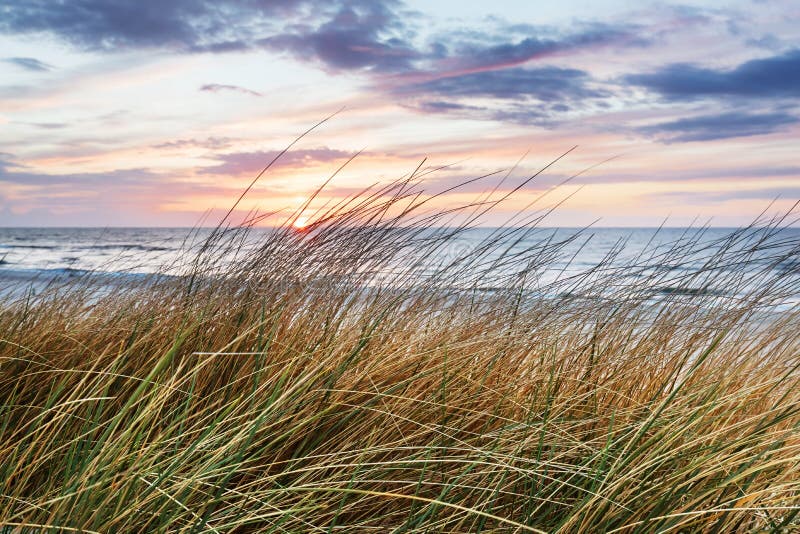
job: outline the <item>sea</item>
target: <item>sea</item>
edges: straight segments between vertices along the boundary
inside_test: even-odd
[[[656,283],[655,292],[664,295],[700,296],[712,293],[733,298],[769,277],[780,277],[781,307],[794,307],[800,303],[800,228],[642,228],[591,228],[542,228],[510,235],[493,228],[473,228],[461,232],[444,246],[425,249],[425,260],[432,266],[440,266],[450,260],[466,256],[496,239],[505,240],[509,243],[493,243],[483,266],[502,256],[508,261],[495,262],[494,267],[510,276],[493,276],[492,285],[514,282],[513,272],[524,261],[536,260],[535,250],[548,254],[536,268],[540,287],[564,288],[553,283],[559,280],[595,280],[604,273],[615,273],[617,284],[647,279]],[[142,276],[152,273],[177,274],[212,230],[180,228],[0,228],[0,289],[18,286],[32,279],[82,276],[88,273],[115,277]],[[274,228],[250,229],[243,249],[231,261],[247,260],[247,246],[257,247],[269,240]],[[704,286],[696,274],[710,269],[729,270],[729,274],[711,278],[724,282],[713,287]],[[529,251],[526,257],[514,260],[518,251]]]

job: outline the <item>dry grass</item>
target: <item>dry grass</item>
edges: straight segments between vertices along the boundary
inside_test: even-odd
[[[186,263],[185,275],[109,284],[89,277],[0,305],[0,521],[6,532],[332,532],[786,532],[800,530],[800,372],[800,318],[797,307],[775,311],[778,304],[798,295],[796,265],[799,243],[781,237],[779,221],[743,229],[711,247],[702,244],[702,230],[620,266],[610,257],[590,273],[542,285],[539,278],[566,244],[547,239],[508,251],[510,241],[531,242],[536,220],[518,219],[469,251],[453,244],[500,197],[490,194],[448,213],[424,212],[426,197],[417,195],[410,179],[379,189],[371,189],[316,214],[313,228],[301,233],[282,227],[245,255],[246,228],[219,227]],[[706,266],[679,276],[674,270],[645,271],[643,265],[676,265],[706,254]],[[744,294],[738,302],[717,298],[713,287]],[[446,258],[432,269],[430,257]],[[452,226],[454,212],[464,224]]]

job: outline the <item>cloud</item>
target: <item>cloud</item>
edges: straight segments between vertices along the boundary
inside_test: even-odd
[[[740,178],[756,178],[779,177],[795,177],[800,178],[800,166],[793,166],[789,165],[781,166],[772,166],[762,165],[764,166],[745,167],[737,166],[733,169],[710,169],[694,171],[691,172],[692,177],[697,178],[725,178],[725,179],[733,177]]]
[[[413,108],[425,112],[442,113],[471,111],[486,111],[487,108],[480,106],[472,106],[454,102],[435,100],[437,101],[423,101]]]
[[[440,194],[445,191],[460,194],[479,194],[495,192],[493,198],[511,191],[522,183],[527,178],[522,171],[513,176],[507,177],[507,169],[499,168],[478,170],[471,173],[455,171],[451,172],[447,171],[437,172],[425,177],[416,189],[429,194]],[[540,186],[541,181],[537,180],[527,186],[525,190],[537,190]]]
[[[260,97],[264,94],[237,85],[221,84],[207,84],[200,87],[199,90],[201,91],[218,93],[219,92],[231,91],[252,96]]]
[[[498,99],[510,99],[531,98],[546,102],[559,102],[567,100],[605,96],[604,92],[589,87],[590,77],[585,71],[551,66],[533,68],[513,68],[472,73],[435,79],[404,88],[403,91],[425,94],[434,94],[449,97],[486,97]]]
[[[160,143],[152,145],[152,148],[159,149],[173,149],[196,148],[202,148],[214,150],[219,150],[229,148],[236,139],[228,137],[214,137],[212,136],[205,139],[182,139]]]
[[[538,126],[549,127],[555,126],[558,113],[569,107],[561,104],[551,105],[545,105],[538,103],[512,103],[504,105],[482,106],[476,106],[444,101],[423,101],[416,105],[406,107],[420,112],[447,114],[475,120],[489,120],[526,125],[534,124]]]
[[[223,46],[250,34],[252,27],[268,24],[270,17],[292,12],[305,2],[298,0],[278,0],[267,2],[252,0],[171,0],[167,2],[159,0],[139,0],[135,2],[122,2],[114,0],[84,0],[72,2],[52,2],[48,0],[6,0],[3,4],[3,16],[0,20],[0,33],[49,33],[84,49],[109,51],[137,47],[160,47],[189,50],[206,46]]]
[[[278,155],[280,151],[257,151],[253,152],[242,152],[217,155],[219,164],[207,167],[199,171],[202,174],[227,175],[236,176],[244,174],[256,174]],[[324,147],[322,148],[290,151],[281,157],[275,165],[282,167],[300,167],[308,165],[338,161],[350,157],[353,153]]]
[[[670,198],[691,204],[703,204],[709,202],[722,202],[734,200],[757,200],[768,201],[780,198],[792,200],[800,200],[800,187],[789,185],[757,189],[743,189],[737,188],[724,191],[711,191],[705,192],[693,191],[689,192],[685,191],[660,192],[649,196],[664,198]]]
[[[189,195],[208,194],[233,196],[238,190],[235,185],[233,189],[222,184],[201,184],[175,179],[174,173],[165,174],[145,168],[129,168],[98,172],[76,173],[47,173],[32,171],[29,167],[15,162],[11,154],[0,153],[0,184],[11,184],[27,186],[26,201],[37,201],[55,206],[61,206],[70,203],[90,207],[95,203],[98,196],[112,198],[123,204],[135,196],[145,196],[154,202],[162,201],[171,196],[178,198]]]
[[[56,130],[63,129],[67,128],[71,126],[71,124],[66,122],[37,122],[35,123],[25,123],[30,125],[41,129],[52,130]]]
[[[712,161],[707,163],[713,166],[706,168],[658,169],[649,168],[624,171],[619,169],[611,170],[601,168],[580,176],[572,180],[572,184],[613,184],[649,182],[654,183],[691,182],[744,183],[752,183],[756,181],[769,179],[792,180],[796,182],[800,179],[800,166],[796,166],[765,163],[759,166],[742,166],[734,162],[729,166],[724,166],[727,162]],[[536,180],[542,185],[554,185],[568,176],[554,173]]]
[[[43,72],[52,70],[54,67],[51,65],[31,57],[8,57],[1,60],[3,62],[15,65],[29,71],[38,72]]]
[[[66,188],[97,187],[113,185],[118,186],[123,185],[149,187],[155,186],[162,182],[163,176],[145,169],[128,169],[97,173],[49,174],[15,170],[23,167],[11,164],[7,161],[0,161],[0,183],[8,183],[31,186],[62,186]]]
[[[403,71],[411,69],[414,61],[424,58],[425,54],[417,50],[408,40],[409,33],[404,19],[409,13],[400,13],[396,2],[363,0],[341,3],[330,16],[320,23],[308,25],[299,25],[294,31],[277,34],[257,41],[259,45],[270,50],[286,52],[303,61],[312,59],[320,62],[329,69],[338,70],[370,69],[376,71]]]
[[[288,54],[301,61],[318,63],[330,71],[368,70],[377,73],[407,73],[427,69],[442,71],[440,61],[448,64],[448,69],[500,68],[514,66],[547,56],[602,46],[640,46],[649,42],[636,25],[584,24],[568,33],[525,24],[510,24],[497,20],[490,22],[496,27],[487,31],[452,31],[438,35],[424,48],[416,42],[417,29],[428,23],[422,14],[408,9],[398,0],[188,0],[120,2],[115,0],[81,0],[77,2],[51,2],[47,0],[4,0],[0,34],[50,34],[81,49],[111,52],[134,48],[158,48],[187,53],[220,53],[261,49]]]
[[[449,114],[459,116],[465,116],[471,118],[486,118],[493,111],[485,106],[472,106],[455,102],[450,102],[443,100],[424,100],[413,104],[404,105],[406,108],[424,113],[430,113]]]
[[[776,35],[769,33],[757,37],[747,39],[745,42],[748,46],[765,49],[774,52],[779,51],[785,47],[785,42],[776,36]]]
[[[655,136],[665,143],[704,141],[769,134],[783,129],[789,125],[799,123],[800,119],[792,115],[784,113],[758,113],[728,112],[726,113],[705,115],[675,120],[639,128],[639,132],[646,135]]]
[[[670,100],[685,100],[706,97],[724,96],[770,98],[790,98],[800,96],[800,49],[794,49],[779,55],[747,61],[730,70],[716,70],[683,63],[668,65],[655,72],[629,75],[624,78],[627,83],[643,87],[657,93]]]
[[[415,63],[418,68],[378,80],[378,87],[400,100],[403,106],[426,113],[441,113],[473,119],[552,127],[562,120],[569,111],[573,116],[600,106],[615,94],[616,88],[591,76],[588,71],[562,66],[564,56],[595,50],[599,47],[640,47],[652,44],[650,39],[643,36],[643,29],[635,24],[576,23],[568,30],[518,23],[511,24],[495,17],[488,21],[495,26],[487,30],[460,29],[436,35],[424,59]],[[558,64],[540,64],[545,60],[559,58]]]
[[[522,24],[502,25],[492,32],[484,33],[472,32],[465,43],[457,43],[451,56],[446,59],[452,63],[455,58],[456,64],[465,69],[496,68],[516,66],[539,59],[606,46],[640,47],[650,45],[651,41],[641,36],[641,28],[630,24],[620,25],[593,23],[569,32],[555,32],[549,28]],[[446,35],[442,40],[449,40]]]
[[[293,31],[261,40],[258,45],[274,50],[288,52],[301,61],[318,61],[331,70],[369,69],[375,72],[407,74],[413,76],[433,72],[452,74],[469,71],[498,69],[520,65],[538,59],[603,46],[645,46],[650,41],[638,35],[640,28],[633,25],[586,24],[576,31],[566,33],[531,25],[496,22],[497,27],[490,31],[454,30],[433,36],[425,47],[414,45],[412,22],[425,22],[419,13],[403,10],[399,2],[363,1],[344,3],[324,23],[316,25],[300,25]]]
[[[15,34],[48,33],[81,49],[111,52],[134,48],[159,48],[188,53],[206,52],[220,53],[259,49],[288,53],[301,60],[318,62],[330,70],[371,69],[377,71],[398,71],[410,69],[412,62],[425,56],[408,41],[414,32],[407,30],[411,12],[402,8],[402,3],[395,0],[206,0],[140,0],[136,2],[120,2],[113,0],[86,0],[54,3],[47,0],[6,0],[0,24],[0,33]]]
[[[0,152],[0,182],[4,182],[4,177],[14,173],[18,173],[20,168],[21,170],[25,166],[15,161],[14,160],[14,156],[12,154],[4,152]]]
[[[369,75],[374,90],[400,100],[400,104],[429,113],[456,113],[480,119],[543,125],[567,109],[580,111],[587,100],[609,97],[585,71],[557,66],[534,65],[539,61],[603,47],[639,47],[651,44],[642,28],[632,23],[574,23],[569,30],[489,19],[481,29],[452,29],[428,36],[424,44],[417,34],[427,23],[422,14],[408,9],[401,0],[172,0],[141,0],[135,3],[100,0],[52,3],[46,0],[6,0],[0,33],[47,33],[83,49],[111,52],[133,48],[158,48],[181,53],[220,53],[249,50],[264,50],[291,56],[298,61],[315,64],[332,73],[360,71]],[[259,97],[260,93],[237,85],[214,83],[201,86],[200,90],[211,92],[233,91]],[[482,98],[503,101],[490,107],[470,101]],[[529,104],[534,101],[540,102],[534,110]]]
[[[568,30],[518,23],[510,24],[495,17],[490,22],[496,26],[488,30],[461,29],[438,35],[422,67],[394,77],[384,84],[392,95],[413,102],[405,106],[429,113],[445,113],[477,119],[552,126],[567,112],[582,112],[613,96],[612,87],[592,77],[587,71],[563,66],[563,56],[595,50],[600,47],[640,47],[652,44],[650,39],[643,37],[643,29],[635,24],[576,23]],[[558,64],[541,65],[544,60],[559,58]]]
[[[174,171],[167,175],[145,169],[122,169],[105,172],[52,174],[33,172],[20,165],[6,166],[5,155],[0,154],[0,191],[5,191],[3,184],[25,185],[24,196],[11,199],[0,194],[0,225],[12,226],[73,225],[97,225],[98,221],[113,225],[142,226],[166,223],[191,225],[197,223],[201,214],[188,206],[181,216],[162,209],[163,204],[180,205],[184,199],[202,197],[234,199],[242,191],[237,184],[214,184],[190,182],[175,178]]]
[[[503,109],[497,109],[491,112],[489,118],[501,122],[510,122],[525,125],[529,125],[533,124],[544,127],[551,127],[555,126],[558,113],[557,109],[560,105],[548,107],[525,105],[514,105]]]
[[[332,69],[347,70],[369,67],[378,70],[395,70],[409,68],[409,62],[420,55],[405,39],[407,11],[400,11],[401,3],[393,0],[169,0],[140,0],[136,2],[121,2],[113,0],[82,0],[78,2],[51,2],[47,0],[6,0],[0,24],[0,34],[48,33],[85,50],[113,51],[134,48],[162,48],[182,52],[204,52],[221,53],[262,48],[291,54],[303,60],[315,60]]]

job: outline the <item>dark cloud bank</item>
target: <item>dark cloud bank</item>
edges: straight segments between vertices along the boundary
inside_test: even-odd
[[[800,49],[795,49],[775,56],[747,61],[732,69],[726,70],[716,70],[683,63],[667,65],[656,72],[630,75],[625,78],[628,83],[644,87],[671,100],[683,100],[710,97],[724,97],[793,98],[800,97]]]

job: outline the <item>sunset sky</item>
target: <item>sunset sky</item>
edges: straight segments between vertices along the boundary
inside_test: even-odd
[[[353,153],[364,151],[335,178],[320,200],[340,198],[368,185],[410,174],[426,156],[425,166],[450,166],[427,176],[421,187],[432,193],[472,178],[518,165],[501,188],[508,189],[574,146],[578,147],[518,193],[501,211],[512,212],[569,176],[602,162],[542,200],[542,207],[570,197],[547,221],[552,225],[580,226],[597,220],[603,226],[684,225],[697,219],[721,226],[745,224],[775,200],[772,210],[787,209],[800,198],[800,3],[795,0],[710,2],[543,1],[217,0],[0,0],[0,226],[183,226],[196,224],[205,211],[213,209],[210,221],[230,205],[259,170],[302,131],[337,110],[344,110],[298,143],[253,189],[240,207],[267,210],[294,209]],[[447,194],[443,202],[458,205],[496,184],[501,173]]]

